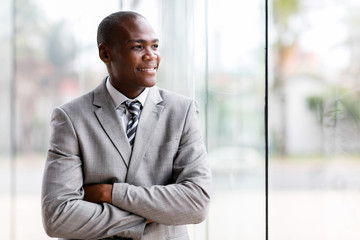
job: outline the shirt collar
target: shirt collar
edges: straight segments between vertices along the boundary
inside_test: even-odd
[[[131,102],[135,100],[137,100],[144,106],[149,90],[149,88],[145,88],[143,92],[138,96],[134,99],[130,99],[116,89],[110,82],[110,78],[108,77],[106,81],[106,87],[117,109],[124,101],[130,100]]]

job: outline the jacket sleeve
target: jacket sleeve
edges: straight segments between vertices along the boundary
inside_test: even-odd
[[[61,108],[56,108],[53,113],[51,123],[51,135],[49,148],[43,177],[42,190],[42,211],[43,225],[48,235],[52,237],[79,239],[96,239],[114,236],[120,236],[134,239],[141,239],[146,224],[144,218],[126,211],[120,209],[110,204],[96,204],[84,201],[82,162],[79,143],[75,130],[68,116]]]
[[[131,185],[127,183],[115,183],[113,187],[112,201],[114,205],[120,208],[152,220],[158,223],[169,225],[196,224],[203,221],[206,217],[209,208],[211,187],[211,171],[207,159],[206,150],[202,138],[197,116],[198,114],[196,102],[194,100],[188,107],[188,111],[186,115],[178,151],[174,159],[167,159],[173,162],[173,175],[174,183],[167,185],[155,185],[147,187]]]

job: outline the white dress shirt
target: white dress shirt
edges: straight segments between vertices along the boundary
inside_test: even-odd
[[[116,106],[116,110],[118,114],[122,121],[124,130],[126,133],[126,127],[131,117],[131,116],[124,103],[124,102],[128,101],[132,102],[136,100],[140,102],[142,106],[144,106],[149,90],[149,88],[145,88],[145,90],[138,96],[134,99],[130,99],[116,89],[110,82],[110,78],[108,77],[106,81],[106,87],[112,99],[115,106]],[[140,115],[141,117],[141,112]]]

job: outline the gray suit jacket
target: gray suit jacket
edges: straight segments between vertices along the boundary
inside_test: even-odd
[[[136,240],[189,239],[185,224],[194,224],[203,221],[206,217],[210,201],[211,175],[198,123],[196,102],[188,98],[155,87],[151,88],[141,114],[134,144],[132,151],[110,96],[103,81],[96,89],[54,110],[51,122],[52,131],[42,186],[42,212],[44,228],[49,236],[70,239],[132,239]],[[113,186],[112,198],[113,204],[97,204],[84,201],[83,185],[112,182]],[[146,219],[150,219],[154,222],[146,225]]]

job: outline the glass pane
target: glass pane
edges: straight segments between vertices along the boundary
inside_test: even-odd
[[[208,0],[208,8],[209,72],[207,93],[208,97],[207,128],[208,153],[212,166],[214,182],[214,191],[209,220],[209,239],[256,239],[261,240],[265,238],[265,194],[264,128],[264,41],[265,37],[264,24],[264,1],[236,1],[228,0],[222,1]]]
[[[12,184],[12,179],[11,172],[12,174],[11,153],[11,138],[10,134],[11,124],[12,98],[11,83],[13,72],[13,63],[12,48],[13,50],[12,37],[13,29],[12,2],[9,0],[0,1],[0,53],[1,51],[0,58],[0,107],[1,111],[0,116],[0,187],[0,211],[1,215],[0,220],[1,231],[0,232],[0,239],[10,239],[11,233],[11,223],[13,219],[11,215],[13,207],[12,200],[12,192],[11,188]]]
[[[159,86],[197,99],[199,103],[201,123],[213,171],[214,183],[213,199],[208,220],[202,224],[189,226],[190,238],[194,240],[217,239],[263,239],[265,234],[264,159],[264,115],[263,111],[264,99],[264,11],[263,1],[255,1],[244,3],[234,0],[227,0],[220,4],[213,0],[150,0],[132,0],[94,1],[76,1],[16,0],[16,27],[15,44],[16,48],[16,72],[14,82],[16,88],[15,125],[15,164],[16,189],[14,239],[48,239],[41,225],[40,206],[40,188],[49,135],[49,125],[52,109],[56,106],[66,102],[97,86],[106,73],[104,64],[98,58],[96,43],[96,32],[99,22],[110,13],[119,10],[135,10],[142,14],[151,22],[159,36],[162,59],[158,81]],[[1,104],[10,111],[10,67],[3,64],[1,74],[9,74],[0,79],[0,90]],[[2,131],[10,136],[10,114],[0,118]],[[10,166],[9,154],[0,155],[5,165],[4,171],[8,174]],[[11,147],[5,135],[0,138],[7,153]],[[10,190],[10,181],[0,183]],[[2,46],[11,49],[10,40]],[[5,201],[10,201],[10,193],[5,196]],[[4,226],[11,226],[4,217]],[[4,239],[10,238],[10,230],[5,235]],[[12,58],[10,54],[4,61]],[[7,26],[8,21],[1,22]]]
[[[297,239],[360,239],[360,208],[358,203],[360,199],[360,148],[359,67],[360,3],[352,0],[336,1],[328,1],[272,0],[272,23],[270,31],[273,51],[271,55],[270,114],[271,158],[269,171],[271,175],[269,179],[271,190],[269,194],[269,238],[278,240]]]

